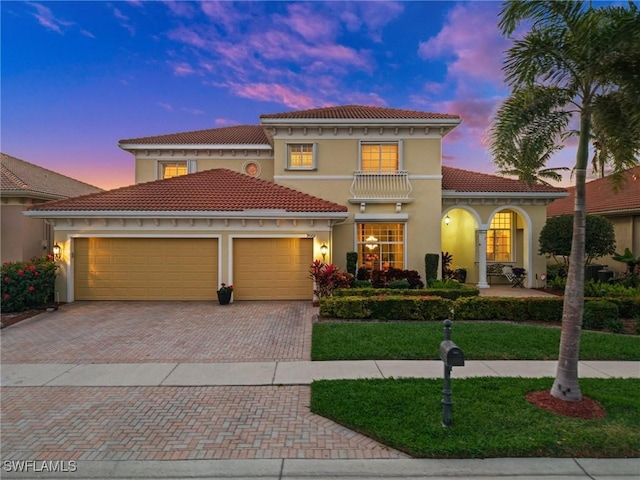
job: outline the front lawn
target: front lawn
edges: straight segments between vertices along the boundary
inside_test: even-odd
[[[443,340],[442,322],[398,323],[374,323],[368,322],[346,323],[324,322],[313,324],[312,360],[413,359],[439,360],[439,343]],[[560,328],[493,322],[453,322],[451,338],[463,351],[467,360],[554,360],[558,358]],[[581,337],[580,360],[640,360],[640,336],[583,331]]]
[[[396,379],[317,381],[312,384],[312,411],[415,457],[435,458],[537,457],[640,457],[640,379],[580,379],[583,394],[599,402],[606,409],[607,417],[596,420],[584,420],[560,416],[530,405],[525,398],[526,392],[548,390],[552,384],[552,379],[490,378],[453,379],[453,426],[442,428],[442,379]]]

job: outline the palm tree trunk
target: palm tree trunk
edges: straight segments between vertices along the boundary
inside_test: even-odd
[[[578,367],[580,339],[584,306],[584,282],[585,270],[584,265],[586,230],[586,171],[588,163],[588,151],[590,128],[590,113],[585,109],[581,112],[580,125],[580,130],[575,172],[576,178],[576,186],[572,243],[567,283],[565,290],[563,310],[561,339],[556,377],[550,393],[554,397],[569,401],[578,401],[583,400],[578,378]]]

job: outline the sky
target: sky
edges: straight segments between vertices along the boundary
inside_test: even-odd
[[[259,115],[335,105],[353,104],[399,108],[461,115],[463,123],[446,137],[443,146],[443,165],[489,173],[496,172],[487,148],[487,135],[494,112],[509,92],[503,81],[502,59],[511,42],[500,34],[497,25],[501,3],[494,1],[315,2],[257,1],[250,2],[78,1],[0,1],[1,27],[0,151],[102,188],[109,189],[134,184],[134,156],[118,148],[118,140],[243,124],[259,124]],[[547,166],[573,166],[576,147],[569,146]],[[569,185],[567,174],[561,185]]]

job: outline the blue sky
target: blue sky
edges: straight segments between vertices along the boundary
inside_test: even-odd
[[[133,157],[116,146],[120,139],[243,124],[258,124],[260,114],[344,104],[372,105],[460,114],[464,123],[444,140],[443,164],[490,173],[495,171],[486,147],[486,136],[494,110],[507,93],[501,70],[502,53],[510,44],[497,30],[498,1],[328,2],[277,2],[43,1],[25,2],[1,1],[2,38],[1,149],[5,153],[107,189],[134,183]],[[574,153],[569,147],[550,166],[571,165]]]

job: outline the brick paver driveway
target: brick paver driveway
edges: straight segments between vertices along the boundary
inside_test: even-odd
[[[152,460],[262,458],[396,458],[406,456],[309,411],[310,388],[306,386],[270,386],[138,387],[3,387],[1,391],[2,411],[2,460],[78,460],[78,474],[82,475],[82,462],[96,460]],[[79,302],[63,306],[59,311],[41,315],[2,330],[2,363],[171,363],[292,361],[309,359],[312,317],[317,311],[309,302],[238,302],[225,307],[205,302]]]
[[[308,302],[237,302],[223,307],[213,302],[75,302],[64,306],[55,312],[43,314],[3,330],[1,359],[3,363],[167,363],[289,361],[310,360],[311,318],[317,310]]]

